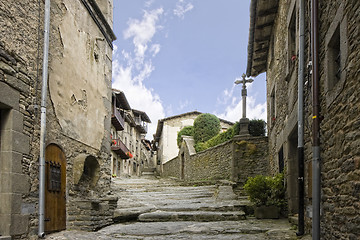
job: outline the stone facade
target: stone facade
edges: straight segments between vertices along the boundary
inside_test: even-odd
[[[112,172],[113,176],[122,176],[124,177],[133,175],[136,176],[140,176],[143,168],[148,166],[151,161],[151,146],[146,144],[150,142],[145,140],[145,136],[147,132],[147,124],[151,122],[149,118],[145,112],[137,110],[131,108],[124,93],[119,90],[113,89],[113,112],[117,112],[117,114],[113,114],[112,121],[114,121],[114,118],[119,118],[114,123],[111,130],[112,144],[112,156],[113,168]],[[114,125],[122,125],[116,128]],[[116,102],[114,97],[116,97],[117,103]]]
[[[47,121],[46,146],[56,145],[63,152],[66,159],[65,181],[60,184],[66,186],[64,196],[66,200],[66,227],[82,229],[98,228],[109,223],[113,212],[110,191],[111,174],[110,165],[110,134],[112,41],[115,37],[111,31],[112,21],[105,21],[112,19],[112,1],[103,1],[100,8],[107,9],[106,15],[102,14],[94,1],[81,1],[57,0],[51,2],[50,42],[49,51],[49,87],[47,105]],[[1,127],[0,196],[1,200],[0,213],[0,235],[16,238],[36,238],[38,226],[38,200],[39,173],[38,169],[40,125],[40,113],[39,108],[41,92],[42,36],[44,3],[35,1],[27,0],[14,2],[1,1],[0,6],[0,21],[4,23],[0,29],[0,92]],[[81,215],[80,206],[75,204],[81,200],[90,202],[99,201],[100,208],[92,208],[93,214],[99,214],[99,219],[90,219],[82,224],[75,224]],[[98,20],[98,26],[94,20]]]
[[[171,160],[164,164],[162,176],[170,177],[170,176],[189,181],[227,180],[233,181],[243,185],[248,177],[252,177],[260,174],[264,175],[268,175],[268,158],[267,137],[244,137],[236,136],[231,140],[201,152],[196,153],[193,147],[193,140],[189,137],[185,137],[179,152],[179,156]]]
[[[321,213],[320,219],[321,225],[320,229],[321,239],[358,239],[360,230],[360,198],[359,189],[360,163],[359,157],[360,133],[359,129],[360,95],[358,90],[360,86],[359,77],[359,20],[360,2],[351,0],[344,1],[336,0],[329,1],[319,0],[319,65],[320,87],[320,116],[322,120],[320,124]],[[298,203],[298,192],[297,179],[298,175],[297,144],[297,88],[298,62],[299,10],[298,1],[280,0],[274,23],[269,25],[272,30],[271,40],[265,51],[267,58],[264,67],[248,71],[248,75],[256,75],[261,72],[267,72],[267,82],[269,149],[271,172],[276,173],[285,165],[287,174],[287,192],[289,203],[289,213],[297,213]],[[306,231],[311,232],[312,212],[312,159],[313,155],[312,142],[312,81],[311,65],[307,65],[311,60],[310,32],[310,1],[305,1],[305,42],[304,119],[305,197],[305,215]],[[259,56],[249,57],[248,67],[254,58]],[[291,51],[294,51],[294,58],[289,58]],[[292,40],[294,34],[295,44],[290,44]],[[250,45],[257,42],[249,41]]]

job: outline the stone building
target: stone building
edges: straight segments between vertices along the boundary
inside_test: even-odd
[[[360,29],[359,20],[360,2],[353,0],[339,1],[341,0],[297,1],[293,0],[261,1],[251,0],[251,7],[247,75],[255,76],[266,71],[267,79],[267,96],[269,151],[271,172],[274,174],[285,169],[287,178],[287,195],[290,215],[298,214],[299,232],[301,233],[305,221],[305,231],[313,233],[316,239],[320,231],[321,239],[359,239],[360,235],[360,127],[360,83],[359,38]],[[312,14],[318,1],[318,10],[317,22],[312,20]],[[318,43],[311,40],[311,33],[318,38]],[[312,29],[318,27],[318,33]],[[313,181],[313,177],[321,181]],[[316,126],[320,123],[318,132]],[[321,187],[318,190],[314,184]],[[315,110],[320,109],[319,115]]]
[[[154,136],[154,145],[156,149],[157,153],[157,161],[159,165],[163,164],[172,159],[178,156],[179,148],[177,144],[177,135],[179,131],[183,128],[187,126],[192,126],[195,120],[201,113],[196,111],[186,113],[169,117],[164,119],[159,120],[158,123],[156,132]],[[221,131],[225,131],[234,124],[233,123],[222,119],[220,119]]]
[[[116,102],[114,110],[118,115],[117,119],[113,118],[113,128],[111,133],[112,139],[112,143],[111,150],[112,148],[113,169],[118,169],[114,172],[116,176],[127,175],[135,175],[140,176],[145,163],[150,162],[151,153],[150,155],[151,150],[146,147],[143,142],[145,141],[145,136],[147,132],[147,124],[151,122],[148,116],[145,112],[134,109],[132,109],[126,99],[125,95],[122,91],[113,89],[113,93],[115,97]],[[121,127],[115,128],[115,126],[120,124],[116,122],[121,122]]]
[[[93,230],[111,223],[113,211],[117,201],[110,193],[111,174],[110,133],[112,58],[112,42],[115,38],[112,28],[112,0],[100,1],[83,0],[79,1],[67,0],[52,0],[50,8],[50,25],[49,56],[45,144],[45,200],[44,229],[45,233],[69,228],[76,229]],[[23,0],[25,1],[0,1],[0,92],[0,180],[0,236],[10,236],[15,239],[31,239],[41,234],[39,228],[39,197],[40,112],[42,55],[43,47],[44,1]]]

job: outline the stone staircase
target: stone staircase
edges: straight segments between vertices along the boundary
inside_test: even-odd
[[[156,173],[156,168],[144,168],[142,171],[142,177],[148,179],[156,179],[157,174]]]
[[[239,197],[233,193],[231,186],[219,186],[215,185],[205,186],[181,186],[177,185],[171,186],[164,185],[160,186],[154,182],[154,185],[149,184],[148,186],[141,185],[141,187],[131,186],[127,186],[127,190],[119,194],[118,208],[116,211],[114,220],[117,222],[131,221],[136,220],[142,222],[162,222],[185,221],[205,222],[218,221],[232,221],[245,220],[247,215],[252,213],[252,205],[247,199],[247,197]],[[151,174],[145,176],[149,177]]]

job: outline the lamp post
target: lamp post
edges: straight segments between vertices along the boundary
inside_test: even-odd
[[[242,96],[242,117],[240,120],[240,131],[239,135],[244,136],[248,136],[249,134],[248,127],[249,123],[249,119],[247,118],[246,117],[246,98],[247,94],[246,83],[252,83],[254,80],[250,78],[246,79],[246,75],[244,74],[243,74],[241,79],[235,79],[237,80],[233,83],[237,84],[235,85],[242,84],[242,92],[241,90]]]

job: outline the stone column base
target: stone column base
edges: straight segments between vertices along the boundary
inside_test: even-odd
[[[240,122],[240,130],[239,135],[242,136],[250,136],[248,129],[249,123],[250,122],[248,118],[241,118],[239,124]]]

